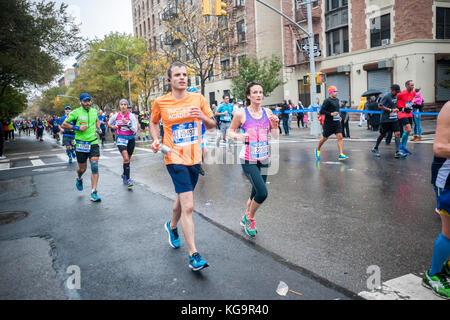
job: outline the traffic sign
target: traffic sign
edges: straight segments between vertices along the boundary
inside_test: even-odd
[[[316,57],[320,57],[322,55],[321,50],[314,50],[313,52],[313,56]],[[309,50],[308,53],[308,59],[310,55],[310,54]]]
[[[303,51],[307,51],[311,50],[309,48],[309,44],[303,44],[301,47]],[[316,50],[318,50],[319,46],[318,44],[314,44],[313,47],[314,52]]]

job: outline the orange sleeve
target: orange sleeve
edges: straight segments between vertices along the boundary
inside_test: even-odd
[[[212,118],[214,116],[212,111],[208,102],[202,94],[201,97],[201,109],[204,114],[209,118]]]
[[[151,117],[151,121],[154,123],[158,123],[160,121],[161,117],[161,113],[159,104],[157,100],[153,103]]]

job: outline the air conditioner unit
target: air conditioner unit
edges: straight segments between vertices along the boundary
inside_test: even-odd
[[[390,39],[382,39],[381,41],[381,45],[384,45],[382,46],[387,45],[390,43]]]

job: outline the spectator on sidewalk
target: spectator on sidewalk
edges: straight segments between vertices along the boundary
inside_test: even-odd
[[[300,127],[300,121],[302,125],[302,128],[304,128],[304,117],[305,113],[301,112],[299,112],[295,115],[297,116],[297,124],[299,129]],[[299,101],[296,107],[297,112],[299,110],[305,109],[304,108],[301,101]]]
[[[289,105],[287,104],[286,100],[283,100],[283,104],[281,106],[282,120],[283,124],[283,128],[285,132],[285,135],[288,136],[289,134],[289,117],[290,113],[288,113],[289,109]]]
[[[289,119],[288,123],[289,127],[289,130],[292,130],[291,124],[293,116],[293,113],[289,113]],[[295,109],[295,107],[291,100],[288,100],[289,111],[290,109],[291,111]]]
[[[369,113],[369,117],[368,121],[370,125],[370,128],[374,131],[378,131],[380,124],[380,114],[376,113],[373,114]],[[367,105],[367,110],[370,111],[379,111],[378,106],[378,96],[370,96]]]
[[[414,99],[413,100],[413,109],[414,131],[414,137],[411,141],[421,141],[422,139],[421,113],[419,113],[423,112],[424,100],[422,96],[421,95],[420,88],[416,88],[415,90],[416,94]]]
[[[357,110],[361,110],[361,111],[365,109],[365,105],[367,101],[366,97],[361,97],[361,100],[357,109]],[[362,127],[362,125],[365,121],[366,123],[365,115],[366,114],[362,113],[360,115],[359,127]]]
[[[343,131],[343,137],[346,138],[350,138],[349,121],[349,115],[347,111],[341,111],[340,113],[341,119],[341,123]],[[340,105],[340,109],[347,109],[347,101],[345,100],[341,100]]]
[[[4,126],[4,122],[0,120],[0,159],[6,159],[6,156],[4,156],[4,143],[5,135]]]

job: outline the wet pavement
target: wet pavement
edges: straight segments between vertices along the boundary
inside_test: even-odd
[[[310,136],[308,129],[294,129],[290,136],[283,136],[275,147],[279,149],[279,170],[268,178],[269,197],[257,213],[256,221],[259,232],[255,239],[249,239],[238,225],[251,189],[239,164],[233,162],[239,149],[229,150],[225,145],[215,148],[211,145],[209,164],[203,164],[207,176],[200,178],[195,192],[196,236],[198,249],[212,265],[199,275],[194,275],[186,266],[186,249],[170,250],[162,225],[169,218],[175,194],[172,183],[160,155],[151,153],[148,143],[138,142],[137,154],[132,158],[131,173],[137,184],[131,193],[120,185],[121,160],[111,143],[101,152],[108,157],[102,160],[99,193],[103,199],[101,204],[89,203],[87,191],[78,194],[73,185],[75,164],[44,165],[41,169],[54,167],[53,171],[37,171],[33,167],[0,171],[0,183],[5,184],[16,178],[23,179],[24,197],[3,198],[3,210],[28,209],[33,213],[23,221],[0,227],[0,241],[44,235],[51,237],[54,248],[53,266],[62,284],[67,278],[66,267],[73,264],[80,265],[85,285],[76,293],[63,289],[68,298],[95,299],[341,299],[354,298],[357,293],[367,290],[368,266],[380,266],[382,282],[411,273],[419,276],[430,264],[434,240],[440,231],[440,220],[433,212],[435,200],[430,181],[433,135],[424,136],[426,141],[407,145],[414,154],[405,159],[395,159],[393,146],[380,145],[381,158],[375,158],[370,151],[378,134],[358,127],[354,122],[352,140],[344,140],[344,151],[351,158],[343,163],[338,162],[336,140],[330,139],[322,148],[322,161],[316,163],[313,152],[318,140]],[[279,281],[284,281],[295,291],[302,292],[303,296],[291,295],[281,297],[274,293]],[[49,142],[45,144],[54,152],[65,153],[61,148],[54,149]],[[432,122],[426,125],[433,130]]]

